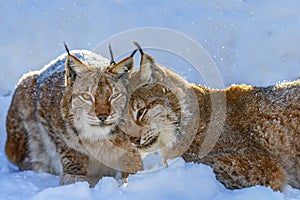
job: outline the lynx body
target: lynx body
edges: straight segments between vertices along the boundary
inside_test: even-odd
[[[47,172],[61,175],[61,184],[68,184],[78,181],[89,181],[92,186],[103,176],[116,176],[119,171],[125,176],[129,173],[133,173],[142,168],[140,157],[131,145],[127,137],[117,126],[121,118],[126,100],[126,89],[125,85],[133,64],[132,56],[111,67],[108,60],[98,55],[88,51],[72,51],[69,55],[63,54],[40,71],[29,73],[22,78],[17,86],[8,112],[6,124],[7,131],[6,154],[9,160],[23,170],[29,169],[34,171]]]
[[[135,126],[129,125],[126,132],[131,136],[132,143],[143,152],[153,151],[160,149],[164,160],[181,156],[187,161],[207,164],[212,167],[218,180],[228,188],[242,188],[257,185],[269,186],[275,190],[283,190],[285,185],[289,184],[300,189],[300,81],[289,82],[267,87],[257,87],[245,85],[234,85],[223,90],[216,90],[193,84],[180,84],[182,91],[169,88],[165,78],[159,74],[166,74],[165,68],[156,64],[153,58],[146,54],[142,54],[140,70],[136,72],[138,77],[149,77],[145,79],[141,78],[132,80],[131,85],[143,85],[132,92],[127,111],[131,122],[135,122]],[[187,113],[183,106],[188,107],[187,102],[191,102],[190,98],[196,98],[198,108]],[[197,123],[196,133],[190,134],[196,130],[188,126],[192,126],[196,117]],[[184,121],[190,125],[182,128],[182,116],[185,116]],[[177,77],[178,75],[168,70],[169,77]],[[217,109],[213,107],[212,102],[219,102]],[[190,88],[194,91],[195,96],[191,95]],[[174,78],[173,81],[183,81],[179,79]],[[191,141],[182,141],[182,137]],[[188,137],[181,136],[188,134]]]

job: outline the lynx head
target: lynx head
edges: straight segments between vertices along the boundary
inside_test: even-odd
[[[74,56],[69,54],[67,57],[65,65],[65,83],[66,91],[63,98],[62,105],[63,110],[62,113],[66,121],[77,131],[79,136],[83,139],[97,140],[105,137],[109,137],[120,120],[127,100],[126,95],[126,82],[133,68],[133,53],[130,57],[126,58],[118,63],[111,62],[111,65],[103,69],[93,66],[88,66],[82,63],[79,59]]]
[[[164,152],[171,151],[172,147],[180,145],[184,150],[191,142],[186,143],[185,137],[190,137],[189,141],[193,141],[192,140],[189,134],[185,133],[189,131],[189,126],[195,130],[197,125],[197,118],[198,110],[197,101],[191,88],[190,84],[174,72],[157,64],[153,57],[143,52],[140,46],[136,43],[139,50],[142,55],[140,65],[140,69],[132,74],[129,85],[130,95],[128,97],[129,105],[126,109],[125,115],[126,121],[126,128],[125,132],[129,135],[134,145],[142,151],[148,151],[161,150],[163,155]],[[176,152],[168,153],[168,158],[176,157],[181,153]],[[191,126],[186,123],[194,123]],[[194,116],[196,120],[192,120]],[[181,148],[176,148],[181,151]],[[195,133],[193,130],[191,134]]]
[[[127,125],[131,126],[127,129],[127,133],[133,133],[133,137],[130,137],[134,145],[141,150],[146,152],[150,151],[154,151],[163,148],[167,145],[173,144],[177,139],[176,135],[180,134],[179,126],[181,118],[180,107],[178,100],[172,90],[168,89],[163,86],[158,84],[153,84],[151,83],[140,87],[131,94],[129,101],[129,116],[131,123]]]

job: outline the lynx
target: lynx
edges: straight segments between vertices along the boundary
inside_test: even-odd
[[[182,156],[185,161],[190,162],[203,163],[212,167],[218,180],[230,189],[243,188],[257,185],[270,186],[274,191],[283,190],[286,184],[296,188],[300,188],[300,160],[299,156],[300,146],[300,81],[283,83],[268,87],[256,87],[248,85],[234,85],[224,89],[217,90],[194,84],[183,85],[188,91],[191,87],[195,93],[200,114],[198,119],[196,135],[189,135],[191,141],[187,148],[180,143],[184,135],[194,130],[181,126],[182,115],[186,115],[185,122],[192,126],[194,120],[193,111],[186,113],[182,106],[187,102],[182,101],[181,95],[185,95],[185,90],[182,90],[183,94],[174,93],[171,88],[166,87],[151,80],[155,79],[160,82],[166,82],[165,76],[159,76],[166,73],[165,68],[157,65],[154,59],[140,50],[142,54],[140,69],[136,72],[135,76],[146,77],[133,80],[132,85],[141,85],[137,90],[133,91],[129,101],[129,105],[126,112],[128,120],[136,125],[129,124],[126,131],[130,136],[132,142],[141,152],[145,152],[160,149],[164,160],[178,156]],[[226,109],[219,107],[225,112],[224,124],[220,127],[219,123],[222,119],[218,112],[212,113],[212,97],[217,98],[216,103],[224,97]],[[208,151],[207,156],[202,156],[205,151],[202,147],[206,134],[213,134],[218,136],[214,147]],[[177,77],[172,80],[182,82],[175,73],[168,71],[168,76]],[[186,98],[191,98],[190,94],[186,94]],[[209,124],[213,124],[213,128],[209,129]]]
[[[6,154],[10,162],[18,166],[20,170],[33,170],[39,172],[47,172],[61,175],[60,185],[70,184],[79,181],[88,181],[93,187],[102,176],[117,176],[120,171],[125,179],[129,173],[134,173],[143,168],[140,156],[132,146],[127,136],[117,126],[122,117],[122,112],[126,103],[126,83],[133,68],[133,55],[116,64],[112,61],[109,65],[108,60],[97,54],[87,51],[69,51],[66,46],[68,55],[64,54],[41,70],[27,74],[21,79],[16,89],[8,112],[6,124],[7,131]]]
[[[140,70],[133,72],[130,78],[128,86],[129,94],[128,92],[129,104],[128,109],[125,109],[124,116],[126,122],[122,128],[141,152],[151,152],[157,149],[161,149],[162,154],[169,157],[176,157],[179,150],[184,151],[192,142],[191,138],[196,132],[198,125],[198,102],[196,99],[195,93],[189,83],[179,76],[168,69],[157,65],[153,65],[154,61],[150,55],[144,54],[139,45],[135,42],[142,55],[140,66]],[[166,159],[162,161],[167,164]],[[173,134],[166,134],[164,133],[172,133]]]

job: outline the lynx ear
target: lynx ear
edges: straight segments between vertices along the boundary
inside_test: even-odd
[[[155,61],[153,57],[143,52],[142,48],[141,47],[137,42],[133,41],[133,44],[136,45],[141,55],[142,55],[140,63],[140,68],[139,72],[140,76],[140,80],[147,82],[155,81],[163,81],[163,72],[160,68]]]
[[[80,73],[81,73],[88,70],[88,67],[81,62],[78,58],[74,56],[69,54],[66,59],[65,66],[65,86],[70,86],[75,80],[78,75],[80,78]]]
[[[134,61],[133,57],[137,50],[134,50],[132,54],[128,57],[117,63],[111,66],[111,69],[110,67],[109,71],[117,76],[117,78],[120,78],[127,75],[131,73],[134,67]]]
[[[150,82],[151,81],[163,81],[162,71],[159,68],[159,67],[155,61],[154,58],[149,55],[144,53],[142,56],[140,64],[140,79],[144,81]]]
[[[80,73],[88,70],[88,67],[81,62],[78,58],[70,54],[69,50],[65,42],[64,41],[64,46],[68,54],[68,55],[65,62],[65,86],[70,86],[75,80],[78,74],[79,77],[80,75]]]

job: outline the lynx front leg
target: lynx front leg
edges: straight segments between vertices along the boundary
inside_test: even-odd
[[[87,167],[88,163],[88,158],[87,156],[76,151],[72,149],[66,149],[61,157],[62,165],[63,170],[60,182],[61,185],[65,185],[74,183],[80,181],[86,181],[90,183],[90,181],[88,177],[88,171]]]
[[[142,161],[140,154],[135,152],[136,153],[129,152],[123,155],[122,154],[121,160],[120,158],[121,163],[122,179],[124,183],[126,183],[128,178],[129,174],[133,174],[138,172],[139,171],[143,170],[143,166]]]
[[[242,188],[254,186],[256,185],[269,186],[276,191],[282,191],[286,184],[286,180],[285,173],[281,166],[276,161],[272,160],[268,154],[262,154],[254,151],[247,155],[237,154],[226,154],[214,156],[209,156],[206,158],[204,158],[204,163],[209,164],[213,169],[216,175],[216,178],[226,186],[227,188],[232,189]]]

